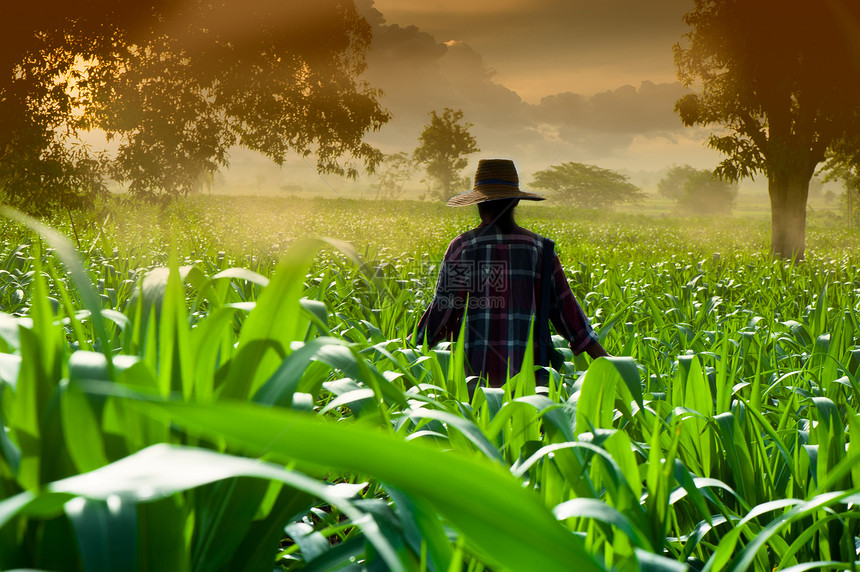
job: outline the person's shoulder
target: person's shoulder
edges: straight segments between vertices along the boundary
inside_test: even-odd
[[[538,249],[542,250],[544,246],[554,242],[550,239],[525,228],[518,227],[514,235],[519,241],[533,246]]]
[[[501,244],[510,245],[514,244],[527,245],[540,249],[549,239],[527,229],[518,226],[513,231],[503,232],[491,225],[481,225],[457,236],[451,243],[450,248],[466,249],[483,247],[489,244]]]
[[[515,234],[529,239],[538,243],[543,242],[546,238],[528,229],[521,227],[517,227]]]
[[[470,230],[455,237],[449,244],[446,253],[447,256],[458,256],[472,242],[472,238],[470,235]]]
[[[498,233],[493,232],[491,228],[485,225],[482,225],[469,230],[459,235],[455,240],[465,245],[474,245],[480,241],[492,240]]]
[[[465,245],[473,242],[478,233],[477,234],[478,229],[472,229],[458,235],[451,241],[451,245]]]

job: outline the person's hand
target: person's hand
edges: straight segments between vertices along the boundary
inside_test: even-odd
[[[593,359],[600,357],[612,357],[602,346],[599,342],[595,341],[585,348],[586,353]]]

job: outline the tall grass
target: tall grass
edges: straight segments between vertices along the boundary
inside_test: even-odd
[[[555,339],[569,360],[542,389],[528,370],[500,389],[480,389],[469,400],[457,347],[414,348],[404,340],[432,293],[435,269],[447,240],[473,222],[467,212],[444,217],[435,207],[409,203],[409,212],[374,203],[298,204],[302,224],[266,222],[274,209],[250,201],[218,229],[214,214],[193,203],[146,213],[135,227],[113,216],[81,227],[81,249],[46,228],[5,223],[9,240],[0,247],[0,416],[0,568],[233,570],[288,569],[502,570],[636,569],[691,570],[854,569],[857,558],[858,416],[858,269],[854,258],[823,249],[801,264],[774,262],[755,248],[758,230],[740,238],[732,223],[707,222],[714,235],[686,234],[676,220],[631,218],[628,225],[587,213],[523,210],[524,224],[556,239],[574,291],[615,359],[574,357]],[[300,240],[303,233],[332,234],[358,244]],[[247,216],[257,221],[253,237],[241,231]]]

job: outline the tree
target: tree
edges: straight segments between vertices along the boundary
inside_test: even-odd
[[[824,180],[826,182],[841,180],[845,187],[860,192],[860,134],[857,134],[854,140],[842,139],[838,141],[828,150],[826,162],[823,169],[825,173]]]
[[[694,10],[684,17],[691,30],[685,37],[685,45],[675,45],[675,63],[681,83],[698,91],[677,101],[676,109],[685,125],[722,126],[721,132],[710,135],[709,145],[728,156],[716,169],[718,175],[730,181],[763,173],[767,176],[772,215],[772,252],[779,257],[803,258],[805,243],[806,206],[809,182],[817,165],[824,159],[827,148],[844,135],[860,130],[860,53],[855,39],[860,36],[856,24],[860,19],[860,3],[843,0],[830,0],[822,3],[803,0],[696,0]]]
[[[712,172],[706,169],[700,170],[688,165],[672,166],[658,183],[658,193],[664,197],[672,199],[680,210],[692,214],[730,214],[738,193],[737,184],[716,178]]]
[[[716,178],[712,172],[706,170],[696,170],[688,176],[683,186],[683,194],[677,198],[676,203],[679,209],[689,214],[708,214],[727,215],[731,213],[738,194],[737,185],[730,182]]]
[[[846,204],[846,218],[848,226],[851,227],[855,212],[860,204],[860,165],[860,133],[854,141],[844,138],[834,144],[828,151],[827,158],[824,168],[824,182],[841,181],[845,189],[844,199]]]
[[[816,173],[810,180],[808,198],[815,198],[821,195],[824,189],[824,185],[825,181]]]
[[[135,195],[192,193],[202,176],[229,164],[229,148],[237,144],[262,153],[281,164],[290,151],[316,156],[318,170],[355,177],[361,164],[372,169],[382,154],[361,140],[366,133],[381,126],[389,117],[377,101],[378,92],[359,79],[372,31],[350,0],[251,0],[247,2],[210,2],[206,0],[89,0],[85,2],[4,3],[0,27],[0,199],[34,212],[103,190],[106,175],[126,184]],[[88,131],[104,132],[117,149],[111,157],[80,144]]]
[[[628,177],[614,171],[591,165],[573,162],[567,162],[536,173],[531,187],[548,191],[552,198],[560,203],[586,209],[610,208],[619,203],[634,203],[644,198],[644,192],[628,181]]]
[[[657,188],[660,195],[668,199],[676,201],[685,195],[685,186],[689,178],[697,172],[695,168],[689,165],[683,165],[679,166],[675,165],[669,169],[669,170],[659,182]]]
[[[404,185],[412,175],[413,163],[408,154],[404,152],[399,152],[385,155],[378,170],[378,181],[371,186],[376,192],[375,199],[398,199],[402,193]]]
[[[430,112],[431,120],[419,137],[419,145],[413,153],[413,161],[424,165],[428,183],[430,183],[432,194],[437,198],[444,200],[469,186],[469,179],[461,174],[467,163],[466,156],[479,151],[475,138],[469,133],[472,123],[463,123],[463,111],[445,108],[440,116],[434,111]]]

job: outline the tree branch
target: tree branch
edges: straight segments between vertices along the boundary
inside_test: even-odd
[[[769,149],[768,148],[769,142],[758,121],[754,119],[747,109],[743,109],[737,110],[738,118],[742,121],[744,134],[748,136],[755,144],[763,155],[767,158]]]

